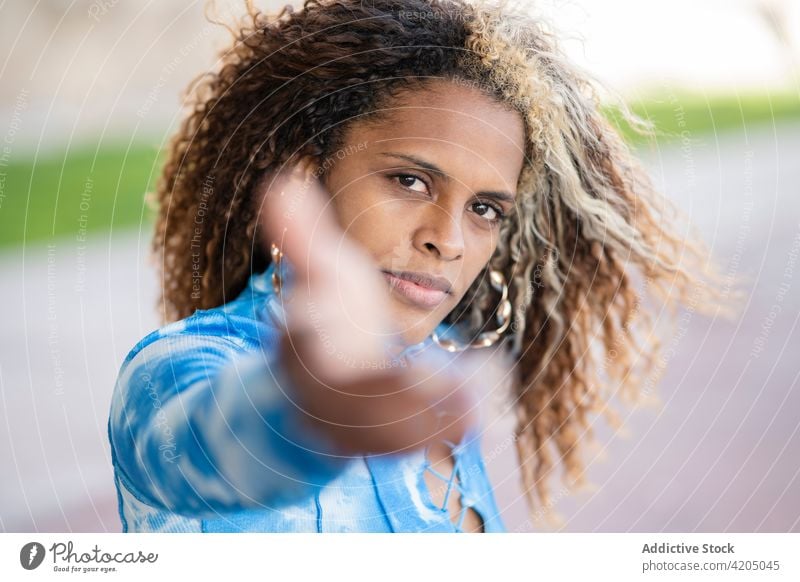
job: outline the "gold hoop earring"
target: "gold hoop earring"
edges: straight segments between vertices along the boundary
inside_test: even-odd
[[[476,349],[488,347],[499,341],[511,322],[512,306],[508,296],[508,287],[502,272],[492,269],[490,273],[490,282],[493,288],[501,293],[501,298],[497,309],[496,320],[498,327],[493,330],[482,332],[473,342],[463,343],[450,339],[440,338],[435,330],[432,334],[433,341],[449,352],[460,352],[469,348]]]
[[[274,269],[272,275],[272,282],[273,288],[278,298],[281,298],[282,284],[282,280],[280,276],[280,266],[283,253],[275,242],[271,242],[270,253],[274,265]]]

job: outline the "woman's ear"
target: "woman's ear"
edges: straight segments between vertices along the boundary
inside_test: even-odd
[[[291,156],[291,157],[280,166],[283,168],[287,168],[294,167],[298,171],[305,174],[309,173],[318,179],[321,173],[321,169],[317,155],[302,151],[299,151]]]

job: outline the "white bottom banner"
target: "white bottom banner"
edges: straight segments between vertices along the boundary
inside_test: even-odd
[[[492,534],[488,535],[422,534],[76,534],[43,533],[39,534],[0,534],[0,581],[67,579],[74,580],[99,580],[186,579],[187,574],[203,580],[243,580],[298,579],[403,581],[465,578],[471,580],[691,580],[800,581],[800,534]]]

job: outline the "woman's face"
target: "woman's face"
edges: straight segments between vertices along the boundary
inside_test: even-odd
[[[524,127],[521,115],[475,89],[437,80],[418,92],[405,92],[393,102],[391,111],[378,123],[352,122],[341,150],[322,162],[329,168],[324,180],[341,227],[371,255],[386,281],[392,322],[407,344],[422,342],[457,305],[497,248],[501,217],[515,211],[516,186],[524,161]],[[418,280],[423,286],[409,280],[414,273],[438,279],[437,284]]]

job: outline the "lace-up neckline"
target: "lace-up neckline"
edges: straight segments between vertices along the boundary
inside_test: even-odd
[[[442,513],[454,526],[455,532],[460,533],[464,532],[465,521],[471,509],[478,520],[477,531],[485,531],[484,519],[475,506],[475,501],[468,483],[465,479],[465,473],[463,469],[465,462],[462,445],[458,445],[448,440],[443,440],[449,449],[449,459],[452,463],[452,469],[450,475],[446,476],[432,466],[436,464],[430,461],[430,445],[424,449],[423,461],[420,470],[428,501]],[[444,493],[440,506],[436,503],[425,479],[426,472],[432,476],[441,483],[440,487],[444,488]],[[458,497],[458,514],[451,515],[450,505],[453,497]],[[474,531],[471,527],[469,531]]]

